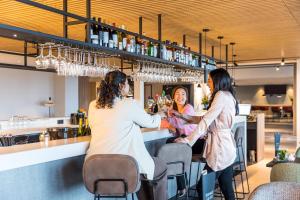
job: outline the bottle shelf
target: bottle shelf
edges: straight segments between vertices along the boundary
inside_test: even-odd
[[[42,43],[51,42],[64,44],[68,44],[74,47],[79,47],[92,50],[99,51],[115,56],[129,60],[145,60],[162,63],[170,65],[174,65],[176,67],[185,69],[202,70],[204,69],[199,67],[194,67],[180,63],[166,60],[159,58],[138,54],[120,50],[101,46],[76,40],[69,39],[53,35],[17,27],[4,24],[0,24],[0,37],[4,37],[24,41],[31,43]],[[17,34],[19,36],[17,38],[13,37],[14,34]]]

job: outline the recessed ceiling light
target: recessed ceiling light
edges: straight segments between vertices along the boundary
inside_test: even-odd
[[[14,36],[16,39],[17,35],[18,34],[13,34],[13,38]]]
[[[278,65],[276,68],[276,71],[279,71],[280,69]]]

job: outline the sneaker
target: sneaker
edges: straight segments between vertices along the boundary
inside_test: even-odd
[[[178,190],[177,193],[177,197],[181,198],[182,197],[186,194],[186,189],[182,189],[184,190]]]

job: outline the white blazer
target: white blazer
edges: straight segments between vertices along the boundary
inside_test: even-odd
[[[91,135],[92,135],[90,144],[86,158],[95,154],[122,154],[131,156],[136,159],[139,166],[140,172],[146,174],[148,179],[153,179],[154,171],[154,161],[146,149],[140,127],[151,128],[155,128],[160,126],[161,117],[157,115],[152,116],[146,113],[135,100],[129,99],[117,99],[114,103],[113,108],[100,109],[96,108],[96,101],[92,101],[89,106],[88,118],[91,130]]]

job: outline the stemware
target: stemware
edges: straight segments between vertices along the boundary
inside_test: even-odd
[[[39,69],[47,69],[48,64],[47,59],[46,60],[44,54],[43,56],[44,52],[43,54],[44,49],[44,45],[39,45],[40,47],[40,55],[36,57],[35,64],[36,62],[36,68]]]

